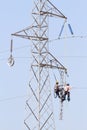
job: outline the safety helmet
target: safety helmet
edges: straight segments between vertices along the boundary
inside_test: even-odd
[[[56,85],[57,84],[60,82],[56,81]]]
[[[67,83],[67,86],[69,86],[69,83]]]

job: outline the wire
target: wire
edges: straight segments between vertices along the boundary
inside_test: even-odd
[[[57,59],[60,58],[81,58],[79,59],[83,58],[86,58],[87,60],[87,56],[60,56],[56,57]],[[29,57],[23,56],[25,57],[21,56],[23,57],[14,57],[14,61],[16,59],[31,59],[33,57]],[[0,58],[0,61],[7,61],[8,57],[4,58]]]
[[[20,99],[28,97],[28,95],[20,95],[22,96],[17,96],[11,97],[0,99],[0,102],[10,101],[13,100]],[[87,90],[87,87],[79,87],[81,88],[76,87],[72,87],[71,90],[75,89],[80,90]]]
[[[87,35],[83,35],[85,36],[70,36],[62,37],[51,40],[47,41],[49,42],[52,42],[58,40],[66,39],[75,38],[87,38]],[[17,50],[23,49],[29,47],[29,45],[25,45],[27,46],[23,46],[15,48],[14,47],[14,51]],[[9,49],[1,51],[0,50],[0,54],[4,53],[9,52]]]
[[[53,42],[53,41],[65,39],[74,38],[87,38],[87,35],[83,35],[85,36],[72,36],[62,37],[51,40],[49,40],[49,42]],[[87,58],[87,56],[60,56],[58,57],[69,58]],[[15,48],[14,47],[14,51],[22,49],[29,47],[29,45],[25,45],[27,46],[23,46]],[[1,51],[0,50],[0,54],[6,53],[9,52],[9,49]],[[13,58],[24,59],[26,58],[27,59],[32,57],[15,57]],[[3,61],[8,59],[9,58],[4,59],[6,58],[1,58],[0,61]]]
[[[87,87],[78,87],[80,88],[76,87],[72,87],[71,89],[83,90],[86,90],[87,88]]]
[[[51,40],[48,41],[49,43],[57,40],[67,39],[74,38],[87,38],[87,35],[83,35],[85,36],[70,36],[62,37]],[[29,47],[29,45],[25,45],[27,46],[23,46],[15,48],[14,47],[14,51],[22,49]],[[0,54],[6,53],[9,52],[9,49],[1,51],[0,50]]]
[[[18,99],[26,98],[28,96],[26,95],[22,95],[24,96],[19,96],[11,97],[0,99],[0,102],[8,101]]]
[[[15,48],[14,47],[14,51],[22,49],[29,47],[29,45],[25,45],[27,46],[23,46]],[[9,52],[9,49],[1,51],[0,50],[0,54],[6,53]]]
[[[14,59],[31,59],[33,57],[27,57],[23,56],[25,57],[14,57]],[[0,61],[7,61],[8,57],[6,58],[0,58]]]
[[[87,35],[81,36],[76,36],[72,35],[74,36],[67,36],[58,38],[51,40],[48,41],[51,42],[59,40],[67,39],[80,38],[87,38]]]
[[[13,58],[23,59],[27,58],[25,59],[31,59],[33,57],[15,57]]]
[[[87,58],[87,56],[79,56],[81,55],[77,56],[64,56],[60,55],[62,56],[57,56],[57,58]]]

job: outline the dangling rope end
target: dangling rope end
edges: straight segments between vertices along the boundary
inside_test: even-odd
[[[60,102],[61,104],[60,112],[59,119],[60,120],[64,119],[63,118],[63,101]]]

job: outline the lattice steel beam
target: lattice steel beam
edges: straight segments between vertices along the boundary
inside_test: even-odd
[[[32,59],[31,68],[31,78],[29,82],[29,97],[27,101],[26,100],[27,110],[27,116],[24,122],[25,125],[28,130],[55,130],[54,120],[53,113],[51,91],[50,82],[49,69],[58,69],[60,73],[61,79],[62,77],[62,72],[65,73],[67,73],[67,69],[49,52],[48,43],[49,38],[48,35],[48,29],[49,25],[48,20],[49,17],[56,17],[66,19],[68,19],[48,0],[34,0],[34,7],[32,11],[33,22],[32,26],[26,28],[13,34],[12,35],[12,36],[16,36],[27,39],[31,40],[32,44],[32,48],[31,50],[33,61]]]

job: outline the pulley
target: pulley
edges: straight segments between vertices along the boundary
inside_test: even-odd
[[[8,64],[7,62],[8,66],[12,67],[13,66],[15,62],[13,56],[11,54],[10,57],[8,59]]]
[[[13,56],[12,57],[13,45],[13,40],[11,38],[10,50],[10,57],[8,59],[8,64],[7,62],[8,66],[12,67],[13,66],[15,62]]]

